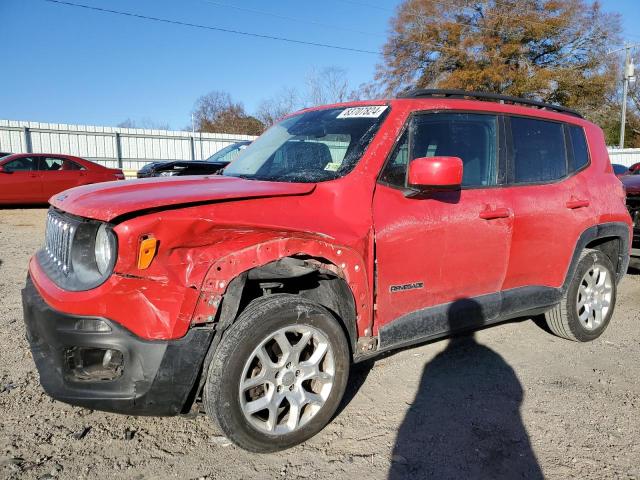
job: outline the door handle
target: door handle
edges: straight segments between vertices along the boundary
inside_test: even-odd
[[[511,210],[507,208],[501,208],[491,209],[487,206],[484,210],[480,212],[479,217],[482,219],[489,220],[503,218],[507,218],[511,216]]]
[[[577,199],[573,198],[566,202],[566,207],[570,209],[576,209],[588,207],[590,204],[589,200],[583,199]]]

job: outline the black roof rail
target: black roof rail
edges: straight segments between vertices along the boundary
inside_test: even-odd
[[[499,101],[505,103],[517,104],[545,109],[568,114],[581,118],[584,118],[579,112],[562,106],[521,98],[486,92],[467,91],[456,89],[412,89],[399,94],[398,98],[471,98],[482,100],[490,100]]]

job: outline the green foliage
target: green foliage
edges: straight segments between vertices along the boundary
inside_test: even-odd
[[[391,32],[383,51],[383,63],[377,67],[376,81],[391,95],[407,88],[455,88],[493,92],[556,103],[578,109],[589,118],[598,117],[608,106],[617,89],[617,57],[606,53],[619,42],[618,34],[621,30],[619,15],[603,13],[598,3],[583,0],[452,0],[445,2],[437,0],[407,0],[400,5],[391,23]]]
[[[201,97],[197,100],[193,114],[195,122],[195,126],[198,131],[206,132],[236,134],[255,135],[259,135],[264,131],[265,126],[261,121],[246,113],[242,104],[233,102],[229,94],[224,92],[217,91],[213,91],[208,94]]]

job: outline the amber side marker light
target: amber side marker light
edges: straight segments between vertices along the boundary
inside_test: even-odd
[[[137,263],[138,269],[145,269],[149,267],[156,253],[157,247],[158,242],[156,238],[150,236],[146,236],[141,238],[138,256],[138,261]]]

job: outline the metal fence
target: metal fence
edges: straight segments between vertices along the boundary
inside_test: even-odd
[[[241,140],[254,140],[254,136],[194,132],[94,126],[58,124],[21,121],[0,120],[0,151],[16,153],[54,153],[74,155],[94,161],[109,167],[117,167],[127,170],[137,170],[145,164],[157,160],[202,160],[228,145]]]
[[[60,124],[20,121],[0,120],[0,151],[16,153],[55,153],[75,155],[94,161],[109,167],[117,167],[127,170],[137,170],[145,164],[157,160],[202,160],[228,145],[241,140],[254,140],[254,136],[144,129]],[[629,166],[640,161],[640,149],[625,149],[609,148],[611,162]],[[341,156],[342,145],[331,145],[332,156]]]
[[[609,148],[609,156],[612,164],[619,164],[624,165],[628,167],[636,163],[640,162],[640,148],[629,148],[625,149],[613,148]]]

